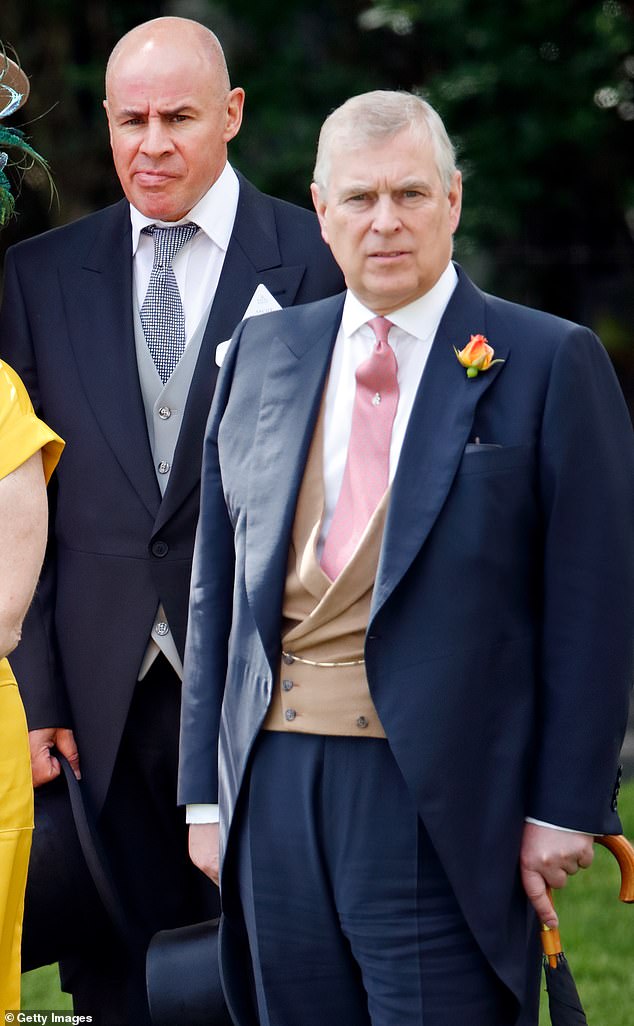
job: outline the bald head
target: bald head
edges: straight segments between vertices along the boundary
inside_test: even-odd
[[[127,198],[142,213],[155,220],[176,221],[188,214],[222,173],[227,159],[227,143],[237,134],[241,123],[244,92],[239,88],[232,89],[222,48],[216,36],[200,23],[185,18],[165,17],[147,22],[128,32],[115,47],[107,65],[105,106],[115,167]]]
[[[109,84],[120,62],[129,58],[145,60],[151,60],[158,52],[166,47],[174,51],[186,50],[196,62],[207,65],[213,72],[219,88],[227,92],[230,88],[230,81],[225,56],[218,38],[210,29],[200,23],[190,19],[169,16],[153,19],[133,28],[118,41],[111,54],[106,67],[105,83],[107,97]]]

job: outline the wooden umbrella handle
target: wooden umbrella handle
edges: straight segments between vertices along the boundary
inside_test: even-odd
[[[551,968],[556,968],[558,963],[558,955],[562,954],[563,950],[560,934],[558,927],[549,927],[542,923],[541,928],[541,940],[543,952],[546,957]],[[548,898],[554,906],[552,890],[548,885],[546,889]]]
[[[634,847],[624,835],[603,835],[594,837],[595,842],[600,844],[609,850],[616,858],[620,868],[621,876],[621,888],[619,896],[620,900],[626,903],[634,903]],[[559,928],[549,928],[542,924],[541,940],[544,953],[551,967],[555,968],[557,964],[557,956],[562,953],[562,947]],[[547,887],[548,898],[553,901],[551,888]]]
[[[616,858],[620,868],[621,876],[621,887],[619,895],[620,900],[626,903],[634,903],[634,847],[624,835],[603,835],[595,837],[595,841],[608,849]]]

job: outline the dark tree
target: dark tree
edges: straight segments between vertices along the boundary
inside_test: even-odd
[[[634,21],[631,3],[618,0],[388,0],[174,0],[171,4],[134,0],[3,0],[0,35],[15,47],[32,80],[32,98],[12,123],[25,124],[31,140],[50,160],[60,199],[49,209],[47,188],[25,183],[20,215],[0,238],[2,249],[18,238],[71,219],[120,196],[111,164],[102,101],[104,65],[112,45],[124,31],[146,18],[171,13],[194,17],[214,28],[226,49],[233,81],[247,89],[245,124],[231,148],[232,159],[260,188],[306,205],[318,130],[325,115],[349,95],[375,87],[419,90],[439,109],[455,142],[465,178],[465,204],[455,254],[486,288],[592,325],[607,343],[629,392],[634,391],[633,293],[634,241]]]

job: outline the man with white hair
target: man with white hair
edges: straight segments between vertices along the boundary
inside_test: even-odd
[[[167,16],[136,27],[116,45],[107,66],[105,106],[115,167],[126,198],[111,207],[14,248],[7,255],[0,332],[4,355],[24,377],[36,407],[66,438],[70,455],[58,480],[50,550],[40,590],[14,658],[30,721],[34,782],[42,785],[60,773],[53,745],[81,772],[128,916],[132,954],[95,924],[95,937],[77,936],[77,956],[63,964],[64,984],[74,994],[75,1009],[112,1026],[142,1026],[149,1021],[145,991],[144,952],[154,931],[208,918],[218,906],[213,887],[192,867],[185,850],[186,827],[183,811],[175,807],[180,686],[193,544],[198,508],[201,445],[221,354],[237,323],[247,315],[333,294],[343,287],[340,273],[321,237],[314,213],[261,194],[227,162],[227,145],[241,127],[244,92],[231,86],[222,49],[215,35],[198,22]]]
[[[346,294],[241,324],[226,357],[207,430],[185,662],[179,791],[182,802],[219,804],[220,824],[192,825],[189,845],[199,866],[221,884],[224,917],[220,949],[228,1003],[237,1023],[267,1026],[536,1026],[538,1011],[538,927],[557,923],[547,891],[592,861],[592,834],[621,832],[616,807],[618,753],[625,728],[632,672],[634,459],[631,422],[609,361],[597,337],[584,327],[483,294],[451,259],[463,192],[451,144],[436,111],[410,93],[371,92],[349,100],[323,124],[312,191],[323,234],[346,277]],[[252,965],[252,990],[244,987],[244,963]]]

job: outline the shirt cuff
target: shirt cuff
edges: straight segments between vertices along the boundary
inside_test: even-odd
[[[525,822],[540,826],[545,827],[563,832],[576,833],[586,836],[595,836],[585,831],[575,830],[571,828],[567,828],[546,822],[535,819],[531,817],[526,817]]]
[[[186,807],[186,822],[189,824],[206,824],[219,822],[219,806],[216,804],[188,804]]]

